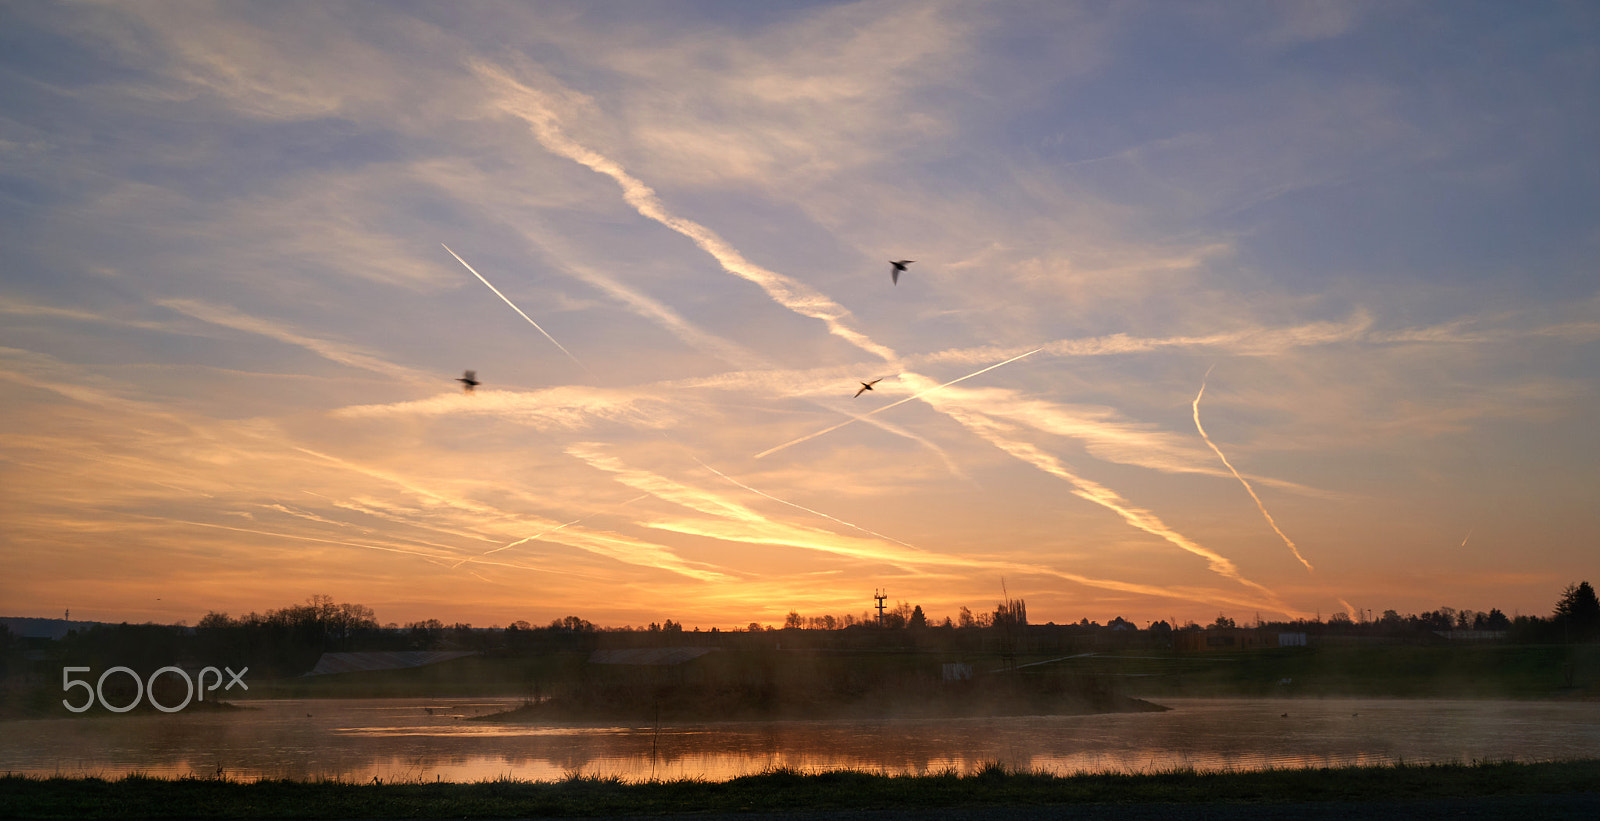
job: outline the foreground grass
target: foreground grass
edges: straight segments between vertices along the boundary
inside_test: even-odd
[[[595,817],[637,814],[767,811],[1155,803],[1191,804],[1413,800],[1600,792],[1600,759],[1559,762],[1410,765],[1224,773],[1171,772],[1066,776],[1012,770],[993,763],[969,774],[947,773],[923,776],[886,776],[848,770],[810,774],[784,769],[718,782],[686,780],[630,784],[614,779],[573,776],[555,783],[501,780],[470,784],[366,784],[278,781],[244,782],[188,778],[171,780],[132,776],[117,780],[0,776],[0,815],[18,818],[135,818],[180,815],[187,818],[374,818]]]

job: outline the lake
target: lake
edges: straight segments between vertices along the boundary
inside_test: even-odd
[[[10,721],[1,723],[0,772],[113,777],[134,772],[163,776],[223,774],[238,781],[265,778],[407,781],[554,780],[573,773],[619,776],[627,780],[694,778],[721,780],[781,765],[809,771],[845,768],[888,773],[967,771],[990,761],[1060,773],[1149,771],[1181,767],[1220,770],[1493,760],[1537,761],[1600,756],[1600,703],[1357,699],[1164,699],[1171,712],[1155,713],[920,720],[739,722],[651,725],[572,724],[506,725],[464,720],[518,704],[514,699],[326,699],[239,702],[250,710]]]

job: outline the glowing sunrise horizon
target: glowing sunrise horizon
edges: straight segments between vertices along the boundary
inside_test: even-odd
[[[1547,616],[1568,584],[1600,580],[1600,229],[1600,71],[1592,39],[1600,15],[1585,6],[1326,4],[1012,4],[910,1],[784,4],[12,4],[1,10],[0,271],[0,615],[166,623],[284,608],[319,594],[372,608],[381,623],[543,624],[572,614],[607,628],[674,620],[689,630],[783,624],[785,616],[863,615],[879,589],[938,620],[1022,597],[1031,622],[1276,620],[1454,608]]]

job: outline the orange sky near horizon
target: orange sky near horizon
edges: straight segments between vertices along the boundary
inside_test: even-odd
[[[1600,233],[1600,108],[1591,11],[1582,8],[1174,7],[867,2],[748,8],[740,4],[178,5],[152,3],[0,9],[0,224],[0,615],[167,623],[292,606],[317,593],[374,608],[381,622],[545,623],[572,614],[606,627],[674,620],[703,630],[870,611],[876,589],[940,619],[1020,596],[1032,622],[1266,620],[1452,608],[1548,615],[1566,585],[1599,578]]]

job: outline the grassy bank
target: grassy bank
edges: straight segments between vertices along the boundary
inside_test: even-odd
[[[790,810],[914,809],[1081,804],[1211,804],[1415,800],[1524,795],[1591,794],[1600,790],[1600,759],[1532,764],[1500,763],[1292,770],[1218,774],[1187,771],[1069,776],[1007,770],[996,763],[967,774],[892,776],[842,771],[808,774],[782,769],[717,783],[693,780],[628,784],[616,780],[574,777],[557,782],[496,781],[473,784],[364,784],[269,781],[247,783],[194,779],[165,780],[134,776],[119,780],[0,777],[0,805],[9,818],[131,818],[179,815],[191,818],[382,818],[599,817],[619,815]]]
[[[1600,698],[1600,645],[1376,645],[1326,646],[1219,653],[1178,653],[1167,650],[1099,650],[1079,647],[1052,653],[1023,652],[1014,661],[1032,673],[1097,678],[1122,694],[1143,698],[1185,696],[1220,697],[1304,696],[1309,697],[1496,698],[1530,699]],[[252,683],[250,697],[530,696],[567,694],[617,683],[615,672],[587,664],[587,655],[571,653],[526,657],[475,657],[423,668]],[[888,684],[912,693],[934,689],[941,662],[963,662],[981,674],[1001,666],[996,656],[908,652],[823,654],[770,651],[723,651],[691,664],[687,683],[775,683],[801,693],[814,693],[838,687],[842,681],[859,690]]]
[[[705,693],[727,690],[738,697],[711,711],[717,715],[762,713],[746,708],[779,705],[828,708],[852,700],[872,707],[871,693],[890,694],[883,709],[940,714],[939,701],[955,700],[965,708],[988,702],[991,715],[1008,710],[1005,678],[992,675],[1002,661],[992,654],[950,654],[913,650],[830,652],[768,648],[720,651],[676,668],[608,667],[589,663],[589,652],[557,652],[532,655],[476,656],[419,668],[280,679],[249,677],[249,692],[230,691],[227,701],[242,705],[261,698],[510,697],[561,701],[571,714],[655,720],[677,706],[658,694],[676,688]],[[1104,695],[1154,700],[1175,697],[1332,697],[1600,699],[1600,645],[1395,645],[1373,644],[1209,653],[1178,653],[1166,650],[1077,647],[1019,652],[1014,661],[1033,690],[1082,688],[1084,681],[1095,684],[1090,703]],[[59,670],[51,670],[26,687],[16,682],[0,688],[0,719],[73,716],[63,708]],[[940,681],[941,664],[965,663],[977,674],[967,694]],[[1083,712],[1083,708],[1012,704],[1016,710]],[[1089,710],[1121,710],[1137,705],[1100,703]]]
[[[760,648],[714,652],[680,665],[592,664],[586,654],[553,654],[534,658],[477,656],[420,668],[341,674],[253,683],[250,698],[521,696],[528,706],[495,718],[509,721],[594,720],[617,721],[743,720],[866,717],[917,717],[1158,711],[1164,708],[1119,694],[1116,680],[1076,670],[1049,667],[1014,675],[986,673],[1000,663],[991,657],[953,657],[913,652],[824,652]],[[969,681],[942,681],[942,664],[955,659],[981,672]]]
[[[686,683],[647,681],[595,683],[583,688],[574,688],[505,712],[473,717],[472,721],[534,723],[556,721],[682,721],[928,718],[1022,715],[1081,715],[1118,712],[1162,712],[1169,708],[1113,692],[1101,678],[1089,676],[1035,676],[934,683],[891,679],[848,687],[819,685],[805,688],[779,687],[769,682],[719,683]]]
[[[1481,646],[1430,646],[1402,645],[1328,646],[1217,653],[1109,652],[1067,662],[1088,673],[1117,681],[1124,693],[1143,698],[1180,697],[1373,697],[1418,698],[1600,699],[1600,645],[1518,645],[1492,644]]]

